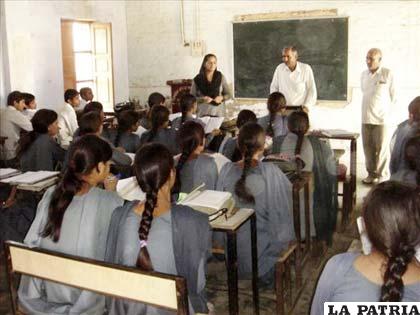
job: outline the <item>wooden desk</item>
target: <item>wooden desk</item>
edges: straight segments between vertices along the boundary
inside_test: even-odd
[[[236,214],[226,220],[223,216],[210,223],[211,226],[214,231],[226,232],[227,236],[227,270],[228,282],[229,304],[229,315],[235,315],[239,314],[238,292],[237,247],[237,232],[240,227],[249,220],[251,225],[251,238],[252,260],[252,286],[253,290],[254,312],[253,314],[258,315],[259,313],[259,303],[258,280],[258,262],[257,243],[256,220],[256,215],[254,209],[239,209]]]
[[[293,217],[296,239],[298,244],[297,249],[297,253],[298,259],[301,259],[302,266],[310,253],[312,244],[311,244],[310,221],[310,184],[312,177],[312,172],[301,172],[301,175],[298,177],[289,178],[293,186],[292,188],[293,208]],[[305,222],[302,222],[301,223],[300,210],[300,191],[304,188],[304,200]],[[303,254],[302,256],[301,240],[302,242],[301,231],[301,227],[302,223],[304,224],[305,228],[305,245]],[[302,279],[298,279],[299,282]]]
[[[322,134],[318,132],[314,132],[310,135],[320,138],[339,140],[346,140],[350,141],[350,179],[351,201],[351,205],[349,209],[349,213],[352,212],[356,204],[356,193],[357,171],[357,140],[359,136],[359,133],[349,133],[342,135],[337,135],[329,136]]]

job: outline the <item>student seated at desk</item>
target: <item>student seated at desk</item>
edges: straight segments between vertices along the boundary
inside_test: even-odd
[[[420,224],[419,207],[420,201],[418,189],[395,182],[383,182],[373,188],[365,199],[362,212],[368,237],[372,245],[372,251],[368,254],[364,255],[357,253],[342,253],[331,258],[326,265],[319,280],[312,304],[311,315],[323,314],[324,302],[420,302],[420,266],[415,256],[416,250],[420,245]]]
[[[230,137],[225,140],[221,145],[219,151],[225,156],[233,162],[236,162],[242,159],[242,155],[239,150],[237,146],[237,137]],[[249,110],[241,110],[237,116],[236,127],[239,129],[244,125],[249,122],[257,122],[257,118],[255,113]]]
[[[205,146],[205,139],[204,128],[200,123],[193,121],[188,121],[182,125],[179,131],[178,136],[182,154],[179,158],[176,169],[177,173],[177,180],[175,185],[174,192],[190,193],[196,187],[203,183],[205,184],[205,189],[211,190],[215,190],[217,182],[218,173],[217,165],[213,157],[210,156],[203,153]]]
[[[404,158],[405,152],[405,146],[408,139],[420,131],[420,95],[410,102],[409,107],[408,105],[409,118],[405,121],[399,124],[392,138],[391,143],[391,148],[390,171],[391,175],[401,170],[408,168],[407,162]]]
[[[25,104],[25,109],[23,112],[24,115],[28,117],[28,119],[32,119],[37,110],[37,104],[34,95],[29,93],[22,93],[24,98]]]
[[[96,112],[100,115],[102,122],[103,123],[105,115],[103,110],[103,106],[100,102],[94,101],[93,101],[85,105],[83,110],[80,114],[79,121],[83,115],[92,112]],[[80,132],[79,128],[78,128],[73,135],[73,139],[78,137],[80,136]],[[103,130],[101,134],[103,137],[105,133],[104,131],[106,130]]]
[[[258,119],[258,123],[265,129],[267,136],[274,137],[286,135],[288,131],[287,126],[286,104],[286,100],[283,94],[279,92],[274,92],[269,95],[267,102],[267,107],[269,114],[265,116]]]
[[[111,149],[107,142],[93,135],[88,135],[77,140],[70,149],[70,162],[57,186],[52,187],[46,191],[38,206],[37,213],[29,231],[24,239],[25,244],[62,253],[100,260],[104,260],[106,243],[109,225],[114,209],[123,204],[123,199],[119,197],[115,191],[116,181],[108,179],[112,153]],[[92,292],[26,276],[22,276],[18,293],[20,305],[26,314],[104,314],[105,298]],[[106,190],[95,187],[100,183],[104,183]]]
[[[141,126],[146,129],[149,130],[152,128],[151,123],[151,112],[154,106],[159,106],[159,105],[163,106],[165,103],[165,98],[162,94],[157,92],[154,92],[149,95],[147,103],[149,108],[149,109],[145,117],[143,117],[140,121],[140,126]]]
[[[149,271],[154,271],[183,276],[187,282],[190,305],[190,314],[197,312],[204,313],[208,312],[205,290],[206,281],[205,276],[206,264],[209,253],[211,235],[209,222],[207,216],[186,206],[171,204],[171,190],[174,184],[176,176],[172,154],[163,144],[154,143],[143,146],[136,154],[134,165],[134,170],[139,186],[146,194],[145,202],[135,201],[129,202],[115,210],[111,220],[107,244],[106,260],[113,263],[129,266],[135,266],[142,270]],[[110,315],[162,314],[168,314],[167,311],[157,309],[142,304],[119,299],[110,299],[107,304]]]
[[[241,162],[228,163],[222,168],[217,185],[217,190],[230,192],[234,195],[236,208],[251,208],[255,210],[257,223],[258,271],[260,280],[262,285],[273,285],[275,270],[275,264],[282,250],[288,247],[289,242],[295,239],[294,225],[292,220],[291,207],[292,185],[286,176],[273,164],[268,162],[264,163],[259,161],[264,151],[265,133],[262,127],[256,123],[247,123],[240,129],[238,139],[238,146],[243,156]],[[247,223],[239,229],[237,241],[238,259],[238,273],[241,278],[250,278],[252,274],[252,268],[250,232],[250,224]]]
[[[73,89],[69,89],[65,91],[64,96],[65,103],[58,112],[58,122],[60,129],[58,137],[59,143],[62,148],[67,149],[73,139],[73,135],[78,127],[78,123],[77,118],[76,111],[80,103],[79,92]]]
[[[140,140],[139,136],[134,133],[139,126],[140,115],[136,112],[132,110],[126,110],[118,115],[118,125],[117,129],[109,129],[106,136],[112,144],[116,147],[124,148],[125,152],[134,153],[136,152],[140,145]]]
[[[175,118],[172,122],[171,127],[176,130],[179,130],[184,123],[188,121],[195,121],[203,125],[204,125],[202,121],[193,117],[196,115],[197,109],[197,101],[196,97],[190,94],[186,94],[181,97],[180,104],[182,115],[183,116]]]
[[[46,109],[40,109],[35,114],[31,120],[31,122],[34,130],[20,137],[17,153],[20,161],[21,170],[25,172],[28,171],[40,171],[38,170],[52,171],[56,170],[59,163],[63,162],[65,155],[65,150],[60,147],[56,141],[55,137],[57,136],[59,128],[58,125],[58,116],[55,111]]]
[[[311,235],[316,234],[317,240],[327,241],[327,244],[331,244],[336,222],[337,210],[337,192],[336,163],[331,149],[328,143],[320,140],[321,139],[306,134],[309,129],[309,119],[307,113],[300,111],[295,111],[290,114],[288,120],[288,127],[289,131],[287,135],[273,138],[273,144],[272,153],[277,154],[281,153],[286,159],[297,162],[298,167],[300,166],[303,171],[308,171],[313,173],[313,193],[311,194],[313,199],[313,207],[310,207],[313,213],[311,216]]]
[[[147,143],[154,142],[160,143],[165,145],[171,152],[174,156],[180,152],[180,149],[177,143],[176,135],[176,131],[172,128],[168,128],[169,122],[169,110],[165,106],[157,105],[152,108],[151,113],[151,129],[148,131],[143,133],[140,139],[141,146]]]
[[[418,134],[409,139],[406,143],[405,148],[405,159],[407,166],[407,168],[402,169],[395,173],[391,176],[391,180],[402,182],[408,184],[412,184],[420,187],[420,132]]]
[[[4,144],[0,146],[1,152],[1,160],[4,161],[4,167],[16,168],[18,166],[19,162],[16,156],[16,151],[21,131],[32,131],[32,125],[29,119],[22,113],[25,107],[23,94],[18,91],[13,91],[8,95],[6,108],[1,110],[0,115],[0,136],[6,137]]]

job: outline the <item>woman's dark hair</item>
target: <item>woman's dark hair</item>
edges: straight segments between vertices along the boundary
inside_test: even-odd
[[[193,108],[195,103],[197,102],[196,97],[190,94],[186,94],[181,97],[180,104],[182,114],[181,119],[181,124],[183,124],[184,123],[188,112],[190,112]]]
[[[202,76],[206,75],[205,74],[205,65],[210,58],[212,57],[216,59],[217,61],[217,57],[213,54],[208,54],[204,56],[200,69],[199,74]],[[217,71],[217,67],[216,70],[214,71]]]
[[[245,123],[252,122],[256,123],[257,122],[257,118],[255,113],[253,111],[249,110],[241,110],[238,115],[237,118],[236,125],[239,130]]]
[[[168,180],[174,165],[173,157],[169,150],[164,145],[157,143],[151,143],[142,147],[136,154],[133,167],[136,178],[139,185],[142,190],[146,195],[146,200],[138,232],[139,234],[140,242],[147,242],[150,229],[153,219],[153,211],[157,204],[158,193],[160,189]],[[149,271],[153,270],[153,268],[148,251],[146,246],[141,245],[136,264],[139,268]]]
[[[155,92],[153,93],[151,93],[148,98],[148,104],[150,109],[156,105],[161,105],[165,102],[165,98],[161,93]]]
[[[55,111],[46,109],[39,109],[35,114],[31,120],[32,125],[34,129],[28,133],[27,133],[20,138],[18,143],[17,152],[17,156],[21,157],[23,153],[27,151],[32,144],[37,138],[40,134],[44,134],[48,133],[48,127],[56,121],[58,117],[57,113]]]
[[[92,101],[85,105],[85,106],[83,110],[83,114],[89,113],[90,112],[95,111],[100,113],[103,112],[103,106],[100,102],[94,101]]]
[[[7,100],[7,105],[10,106],[14,106],[14,102],[20,103],[19,102],[23,99],[24,99],[23,93],[22,93],[19,91],[13,91],[8,95]]]
[[[251,203],[255,203],[254,196],[251,194],[246,186],[246,178],[252,166],[252,159],[254,154],[260,149],[264,148],[265,140],[265,133],[263,129],[259,124],[250,122],[251,123],[247,123],[240,129],[238,139],[238,145],[239,149],[242,154],[244,160],[244,164],[242,174],[240,178],[235,185],[235,194],[241,199],[246,202]]]
[[[297,135],[298,137],[295,148],[295,153],[294,151],[295,157],[300,155],[303,142],[305,135],[309,129],[309,118],[306,112],[300,111],[294,111],[289,115],[288,122],[288,127],[289,131]],[[298,157],[296,157],[296,161],[298,172],[304,167],[304,163],[302,159]]]
[[[420,185],[420,133],[418,133],[418,134],[412,137],[406,142],[405,149],[405,159],[408,163],[408,167],[416,172],[416,183],[419,187]]]
[[[64,94],[64,98],[65,102],[68,102],[68,100],[72,99],[80,94],[79,93],[77,90],[73,89],[67,89]]]
[[[173,190],[174,193],[179,193],[181,188],[181,184],[180,173],[184,165],[187,161],[191,154],[195,151],[197,147],[204,144],[204,140],[205,134],[203,126],[199,123],[194,121],[188,121],[181,126],[178,135],[178,141],[182,151],[181,155],[179,158],[176,168],[177,173],[176,180]]]
[[[79,122],[79,135],[81,136],[98,132],[103,122],[100,113],[96,112],[97,111],[93,111],[82,115]]]
[[[84,182],[82,178],[83,175],[89,175],[92,170],[101,162],[105,163],[111,159],[112,154],[112,150],[110,146],[105,140],[93,135],[87,135],[80,138],[70,147],[69,156],[69,163],[52,195],[51,201],[49,206],[48,219],[46,224],[41,234],[42,237],[51,237],[54,242],[59,241],[63,218],[66,210],[76,193],[80,191]]]
[[[420,96],[415,97],[410,103],[408,107],[409,112],[413,117],[413,121],[418,122],[420,123]]]
[[[380,302],[401,302],[404,292],[404,284],[402,278],[407,269],[408,264],[413,261],[415,253],[415,249],[420,243],[420,192],[418,188],[393,181],[389,181],[378,184],[370,191],[363,204],[363,216],[365,223],[368,236],[374,248],[384,255],[387,259],[383,286],[382,284]]]
[[[27,93],[22,93],[24,100],[25,104],[28,106],[29,106],[31,102],[35,100],[35,96],[33,94]]]
[[[140,114],[135,111],[129,110],[125,110],[127,111],[124,111],[118,115],[118,124],[117,133],[114,142],[114,146],[118,147],[120,141],[121,135],[131,130],[132,127],[138,122],[140,118]]]
[[[269,121],[268,126],[266,132],[270,137],[274,137],[274,133],[273,124],[277,114],[280,110],[286,107],[286,100],[283,94],[279,92],[274,92],[269,95],[267,102],[267,108],[269,112]]]
[[[155,136],[156,136],[159,129],[163,128],[164,124],[169,121],[169,115],[170,113],[167,107],[161,105],[157,105],[152,108],[151,113],[151,129],[148,137],[147,142],[151,142]]]

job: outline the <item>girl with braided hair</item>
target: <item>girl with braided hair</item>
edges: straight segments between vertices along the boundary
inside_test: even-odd
[[[261,117],[257,122],[265,129],[267,136],[273,137],[285,135],[288,131],[287,124],[288,119],[286,113],[286,100],[283,94],[279,92],[274,92],[269,95],[267,102],[267,108],[269,113],[267,116]]]
[[[258,124],[250,122],[242,126],[239,132],[238,141],[238,146],[242,156],[242,161],[228,163],[222,168],[217,185],[217,190],[231,192],[234,196],[236,206],[240,208],[251,208],[255,210],[257,219],[258,267],[260,280],[263,285],[272,285],[274,278],[274,267],[280,253],[295,237],[292,218],[290,214],[290,199],[292,185],[285,175],[272,162],[263,163],[259,161],[264,151],[265,135],[264,129]],[[250,237],[250,224],[245,224],[239,229],[237,242],[238,258],[238,270],[240,278],[249,278],[252,273]]]
[[[107,142],[93,135],[87,135],[75,141],[70,150],[70,157],[68,165],[57,185],[52,187],[46,191],[38,206],[36,216],[24,240],[25,244],[63,253],[99,260],[104,260],[107,235],[112,214],[115,208],[123,204],[123,200],[115,192],[116,180],[109,177],[110,160],[113,152]],[[19,301],[26,314],[103,314],[105,305],[105,298],[98,294],[31,277],[23,276],[19,289]],[[96,187],[103,182],[106,190]]]
[[[174,184],[176,175],[172,154],[164,145],[156,143],[144,145],[136,154],[134,164],[134,170],[137,181],[140,187],[146,195],[146,200],[142,202],[137,200],[130,202],[115,210],[110,226],[110,230],[108,235],[106,260],[110,262],[130,266],[135,266],[142,270],[154,271],[183,276],[187,281],[190,305],[190,314],[208,312],[205,293],[205,273],[211,238],[208,216],[185,206],[171,204],[171,191]],[[109,314],[114,315],[161,314],[168,314],[168,312],[138,303],[119,299],[109,299],[108,304]]]
[[[205,146],[205,139],[204,128],[200,123],[193,121],[188,121],[181,126],[178,135],[178,139],[182,153],[179,158],[176,168],[177,174],[177,179],[174,188],[174,193],[189,193],[200,184],[205,183],[205,189],[214,190],[216,186],[218,175],[217,165],[213,157],[203,153]]]
[[[147,143],[155,142],[160,143],[166,146],[171,152],[174,155],[178,154],[180,150],[176,140],[176,129],[168,128],[169,124],[169,110],[165,106],[159,105],[155,105],[152,109],[150,114],[151,122],[151,129],[143,133],[140,139],[140,147]]]
[[[195,121],[200,123],[203,124],[201,120],[194,118],[194,115],[196,115],[197,109],[197,101],[196,97],[190,94],[186,94],[182,96],[180,100],[180,104],[182,115],[181,117],[178,117],[173,120],[171,125],[175,130],[179,130],[184,123],[188,121]]]
[[[393,181],[388,181],[375,186],[369,193],[364,202],[362,212],[368,237],[372,244],[372,252],[364,256],[358,253],[343,253],[332,257],[326,265],[318,283],[315,295],[312,304],[311,314],[316,315],[323,313],[324,302],[344,302],[348,301],[369,302],[420,302],[420,263],[415,256],[415,250],[420,248],[420,192],[418,188]]]
[[[136,111],[132,110],[126,110],[118,115],[118,128],[116,129],[109,130],[107,137],[114,146],[123,148],[125,152],[134,153],[136,152],[140,145],[140,140],[139,136],[134,133],[138,128],[140,116]]]

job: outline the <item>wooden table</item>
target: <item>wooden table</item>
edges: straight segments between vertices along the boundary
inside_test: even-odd
[[[228,282],[229,304],[229,315],[235,315],[239,314],[238,292],[237,247],[237,232],[241,226],[249,220],[251,225],[251,238],[252,260],[252,286],[253,290],[254,314],[259,315],[259,303],[258,280],[258,262],[257,243],[256,220],[256,215],[254,209],[239,209],[234,215],[226,220],[223,216],[220,217],[214,221],[210,222],[213,231],[219,231],[227,234],[227,270]]]
[[[297,252],[298,258],[302,260],[301,263],[303,265],[311,250],[310,216],[310,184],[312,176],[312,172],[301,172],[300,176],[294,175],[293,177],[289,178],[292,184],[293,212],[293,218],[296,237],[297,243],[298,241]],[[304,188],[304,200],[305,222],[302,222],[301,223],[300,210],[300,191]],[[305,228],[305,245],[303,255],[302,254],[301,243],[302,239],[301,234],[301,227],[302,223],[304,224]]]
[[[351,204],[349,209],[349,213],[352,212],[356,204],[356,193],[357,171],[357,140],[359,136],[359,133],[348,133],[341,135],[334,135],[330,136],[316,132],[314,132],[310,135],[320,138],[339,140],[346,140],[350,141],[350,180],[351,200]]]

